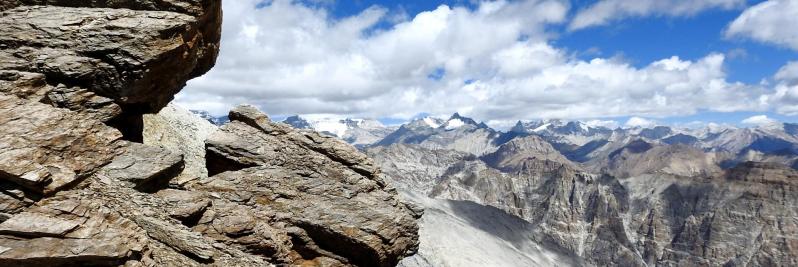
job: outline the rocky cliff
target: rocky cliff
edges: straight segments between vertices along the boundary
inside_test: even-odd
[[[373,162],[345,143],[270,122],[266,115],[246,105],[231,111],[232,122],[216,131],[214,127],[180,119],[175,108],[164,108],[189,79],[200,75],[212,68],[218,52],[221,23],[221,2],[217,0],[123,0],[119,1],[21,0],[0,2],[0,266],[258,266],[285,265],[326,266],[392,266],[416,250],[418,241],[416,219],[421,213],[397,200],[395,191],[384,183]]]
[[[610,266],[792,266],[796,264],[797,217],[796,186],[798,172],[781,164],[749,162],[728,170],[720,170],[715,166],[703,166],[704,153],[683,153],[684,148],[630,147],[620,151],[611,162],[609,170],[624,172],[622,178],[585,171],[573,163],[565,162],[548,144],[533,138],[506,143],[495,152],[479,158],[461,158],[447,168],[433,164],[427,168],[428,160],[413,153],[402,154],[405,149],[393,148],[374,157],[379,161],[387,159],[403,163],[392,166],[390,162],[380,162],[385,168],[387,176],[405,183],[414,183],[418,178],[404,179],[404,174],[411,173],[415,177],[424,177],[420,185],[434,185],[429,195],[434,198],[469,201],[495,207],[525,220],[532,225],[522,232],[549,249],[562,248],[583,260],[585,265]],[[442,259],[441,255],[427,256],[438,240],[446,231],[429,232],[424,230],[420,254],[413,259]],[[422,223],[435,227],[435,220],[442,220],[439,207],[432,205]],[[469,263],[497,260],[491,257],[508,251],[485,254],[485,259],[475,259]],[[421,266],[441,266],[445,264],[424,260]],[[512,243],[512,238],[496,234],[491,236]],[[679,164],[691,160],[696,161],[687,165]]]

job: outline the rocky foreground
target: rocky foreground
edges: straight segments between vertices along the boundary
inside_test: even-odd
[[[398,201],[396,194],[380,177],[380,171],[372,161],[342,141],[271,122],[266,115],[247,105],[230,111],[231,122],[217,130],[213,126],[181,125],[174,118],[145,115],[162,110],[189,79],[203,74],[213,66],[218,52],[222,14],[220,0],[133,0],[107,1],[13,0],[0,2],[0,266],[259,266],[282,265],[328,266],[393,266],[418,248],[417,219],[421,212]]]

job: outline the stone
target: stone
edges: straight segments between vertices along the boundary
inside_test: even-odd
[[[185,165],[183,172],[172,180],[170,182],[172,187],[181,187],[190,181],[203,178],[208,177],[208,173],[205,158],[205,141],[210,134],[217,130],[217,127],[209,122],[176,105],[171,104],[164,108],[157,114],[145,114],[143,118],[144,127],[143,138],[144,144],[163,147],[171,151],[183,154]]]
[[[115,157],[111,163],[105,166],[99,171],[99,175],[101,175],[124,182],[128,186],[141,191],[150,192],[154,192],[167,187],[170,180],[181,173],[184,163],[182,155],[172,152],[160,147],[151,146],[135,143],[131,143],[127,142],[125,147],[119,156]]]
[[[82,119],[79,114],[61,109],[55,109],[45,104],[28,102],[17,97],[0,95],[0,134],[0,178],[18,184],[38,193],[50,194],[88,177],[101,166],[108,164],[115,155],[116,149],[122,145],[119,141],[122,136],[118,131],[97,121]]]
[[[79,222],[71,221],[42,215],[34,213],[22,213],[11,218],[0,224],[0,234],[13,235],[21,235],[25,237],[62,237],[79,226]]]
[[[212,67],[218,52],[218,43],[220,36],[221,16],[220,1],[134,1],[94,1],[88,2],[62,1],[26,1],[25,5],[4,11],[0,18],[0,59],[0,70],[11,70],[45,74],[52,86],[62,83],[69,87],[81,87],[103,97],[109,98],[124,106],[140,106],[142,110],[156,111],[165,105],[187,80],[205,72]],[[110,9],[97,7],[131,8],[127,9]],[[49,6],[26,6],[45,3]]]
[[[132,219],[151,237],[181,252],[190,254],[190,256],[197,258],[201,261],[208,261],[212,260],[214,253],[213,248],[197,233],[187,231],[183,231],[168,222],[145,216],[136,216]]]
[[[185,225],[190,226],[194,226],[199,220],[207,209],[211,205],[211,201],[208,195],[202,192],[168,189],[157,191],[156,195],[171,205],[169,212],[169,216],[180,221]]]
[[[74,87],[68,88],[62,85],[60,85],[48,92],[42,102],[52,105],[56,107],[69,109],[80,113],[87,118],[104,122],[108,122],[122,114],[122,108],[111,99],[99,96],[88,90]]]
[[[160,116],[176,110],[166,105],[188,80],[203,74],[213,66],[218,52],[221,27],[221,0],[17,0],[0,2],[0,266],[272,266],[276,265],[365,266],[394,266],[400,259],[414,253],[418,245],[417,223],[420,211],[399,201],[393,188],[385,184],[375,163],[348,144],[307,131],[294,131],[288,125],[271,123],[267,116],[251,106],[241,106],[231,113],[235,121],[220,131],[179,114]],[[144,115],[166,110],[163,114]]]
[[[294,242],[294,250],[302,251],[304,260],[311,260],[320,256],[344,263],[365,266],[393,266],[406,255],[414,253],[417,247],[417,226],[414,219],[419,215],[398,199],[393,188],[387,187],[373,161],[345,142],[312,132],[297,130],[283,124],[269,122],[266,117],[248,106],[235,108],[230,115],[231,121],[209,137],[206,143],[209,172],[214,176],[188,184],[188,189],[217,193],[223,199],[258,210],[276,214],[274,220],[297,230],[290,234],[303,242]]]

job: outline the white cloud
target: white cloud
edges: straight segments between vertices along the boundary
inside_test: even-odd
[[[598,26],[607,24],[613,21],[629,17],[660,16],[691,16],[708,9],[720,8],[723,9],[731,9],[745,5],[745,0],[603,0],[585,9],[579,11],[569,25],[569,30],[576,30],[594,26]]]
[[[731,23],[725,33],[726,37],[745,37],[762,42],[772,43],[798,50],[798,33],[795,29],[798,24],[798,1],[792,0],[770,0],[758,4],[747,9],[736,19]]]
[[[798,83],[798,61],[790,61],[778,71],[774,77],[777,80],[789,83]]]
[[[656,126],[657,122],[655,121],[639,117],[630,117],[624,126],[628,128],[640,127],[644,128]]]
[[[259,0],[224,1],[225,17],[221,54],[215,68],[206,75],[190,82],[176,100],[191,109],[204,109],[220,115],[239,102],[254,103],[270,114],[335,114],[343,116],[409,118],[421,112],[433,114],[450,114],[457,111],[480,120],[497,122],[537,118],[558,118],[569,119],[632,116],[657,117],[694,114],[700,110],[725,112],[768,110],[773,103],[785,103],[780,96],[772,95],[768,88],[728,81],[724,69],[725,55],[715,53],[692,61],[673,56],[638,68],[618,59],[597,58],[589,61],[574,59],[569,52],[552,45],[545,26],[564,22],[569,6],[563,1],[544,0],[480,2],[478,9],[442,6],[386,28],[374,28],[377,23],[391,20],[391,11],[380,7],[372,7],[352,17],[334,20],[323,7],[310,7],[296,1],[276,0],[260,8],[254,8]],[[439,80],[429,79],[428,75],[439,70],[443,74]]]
[[[620,126],[619,122],[614,120],[589,120],[585,122],[585,124],[591,127],[604,127],[612,129],[616,129]]]
[[[769,118],[768,116],[764,115],[756,115],[758,116],[753,116],[748,118],[741,121],[741,123],[750,125],[763,126],[771,125],[780,123],[777,120]]]

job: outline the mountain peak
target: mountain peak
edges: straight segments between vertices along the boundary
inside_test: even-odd
[[[294,116],[287,117],[283,122],[297,129],[311,129],[312,127],[308,121],[298,115],[292,115]]]
[[[461,116],[460,114],[456,112],[442,125],[446,130],[450,130],[458,128],[467,125],[471,125],[476,126],[481,128],[486,127],[487,127],[487,125],[481,124],[470,118]]]

